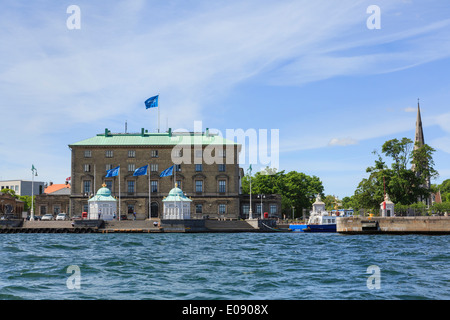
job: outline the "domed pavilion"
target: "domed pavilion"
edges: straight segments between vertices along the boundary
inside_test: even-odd
[[[174,219],[178,220],[183,219],[190,219],[190,209],[192,200],[188,198],[184,195],[182,190],[176,184],[175,188],[171,189],[167,197],[162,200],[164,205],[163,219]]]
[[[109,220],[113,220],[116,215],[117,211],[117,200],[111,196],[111,190],[105,186],[107,185],[103,183],[102,188],[100,188],[95,196],[88,200],[89,208],[88,219],[96,219]]]

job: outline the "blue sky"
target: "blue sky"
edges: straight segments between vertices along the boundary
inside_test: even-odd
[[[143,126],[153,132],[157,125],[157,110],[145,110],[144,101],[150,96],[160,94],[161,129],[193,129],[195,121],[224,133],[228,129],[259,130],[279,129],[279,170],[294,170],[317,176],[323,181],[325,193],[342,197],[353,194],[358,182],[366,176],[365,169],[374,163],[375,157],[371,152],[390,138],[414,137],[417,101],[420,97],[425,141],[436,149],[434,160],[440,176],[434,183],[450,178],[450,7],[447,0],[334,1],[330,0],[300,1],[110,1],[6,1],[0,3],[0,101],[2,137],[0,141],[0,179],[31,179],[31,164],[38,168],[39,180],[61,183],[70,175],[70,144],[88,138],[109,128],[112,132],[123,132],[126,120],[129,132],[138,132]],[[366,21],[372,15],[366,11],[371,4],[380,7],[381,29],[368,29]],[[71,4],[80,7],[80,29],[70,30],[65,23],[72,14],[65,12]],[[248,146],[252,153],[258,146]]]

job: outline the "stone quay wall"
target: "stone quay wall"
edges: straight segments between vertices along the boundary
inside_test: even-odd
[[[442,216],[417,216],[413,217],[341,217],[337,219],[337,232],[347,234],[387,233],[398,234],[416,233],[421,234],[450,234],[450,217]]]

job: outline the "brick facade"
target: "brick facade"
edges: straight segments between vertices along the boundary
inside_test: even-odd
[[[240,173],[238,161],[240,145],[236,144],[226,145],[219,144],[214,147],[210,144],[177,146],[165,142],[172,136],[171,132],[160,134],[111,134],[105,129],[105,136],[97,135],[96,140],[90,139],[71,145],[72,155],[71,190],[70,203],[71,215],[80,215],[83,211],[87,210],[88,200],[104,183],[110,188],[114,197],[119,198],[119,177],[105,178],[107,171],[120,165],[120,194],[121,214],[131,218],[134,210],[138,219],[146,219],[149,215],[149,183],[147,175],[139,176],[133,176],[134,170],[145,165],[150,165],[152,188],[158,189],[151,193],[152,211],[151,217],[162,217],[163,199],[175,185],[174,177],[181,184],[181,188],[185,194],[193,200],[191,204],[191,218],[213,218],[235,219],[239,217],[240,207]],[[173,165],[174,161],[183,160],[178,171],[174,175],[166,177],[159,177],[161,171]],[[182,150],[181,158],[171,155],[174,147]],[[210,138],[215,139],[202,134],[203,142]],[[212,162],[208,155],[215,157]],[[140,144],[135,141],[146,141]],[[224,151],[216,154],[219,149]]]

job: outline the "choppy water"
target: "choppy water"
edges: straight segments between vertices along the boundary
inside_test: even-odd
[[[269,299],[274,300],[337,299],[450,299],[450,236],[433,236],[411,235],[398,236],[376,235],[347,236],[338,234],[264,233],[206,234],[0,234],[0,299],[169,299],[174,300],[209,299],[240,300]],[[379,288],[370,289],[368,285],[378,283],[370,279],[378,274],[367,273],[367,268],[372,265],[379,267]],[[73,273],[72,265],[80,271]]]

